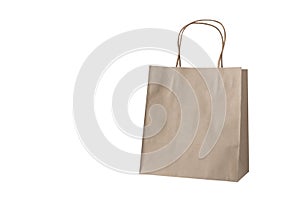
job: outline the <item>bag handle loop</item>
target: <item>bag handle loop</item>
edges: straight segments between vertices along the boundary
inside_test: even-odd
[[[226,33],[225,28],[222,23],[216,20],[208,19],[200,19],[202,20],[197,20],[190,23],[189,23],[182,28],[179,33],[177,43],[178,50],[178,54],[176,63],[176,67],[181,67],[181,61],[180,52],[182,40],[183,34],[184,32],[187,27],[193,24],[200,24],[210,26],[216,29],[220,34],[222,41],[222,47],[220,55],[218,61],[218,68],[223,68],[223,53],[225,45],[226,39]],[[214,22],[220,25],[222,25],[221,26],[223,30],[223,35],[222,33],[218,27],[210,23],[206,23],[209,22]]]

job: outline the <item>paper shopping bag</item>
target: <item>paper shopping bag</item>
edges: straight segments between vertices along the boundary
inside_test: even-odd
[[[178,41],[178,54],[176,67],[150,66],[148,84],[145,116],[141,160],[140,173],[171,176],[237,181],[249,171],[248,140],[248,119],[247,70],[238,67],[228,68],[223,68],[223,62],[222,58],[226,37],[226,33],[224,27],[220,22],[213,20],[198,20],[188,24],[182,28],[179,34]],[[180,47],[184,30],[191,24],[199,24],[212,26],[218,30],[222,37],[222,50],[218,62],[218,68],[193,68],[181,67]],[[223,28],[223,34],[213,23],[220,23]]]

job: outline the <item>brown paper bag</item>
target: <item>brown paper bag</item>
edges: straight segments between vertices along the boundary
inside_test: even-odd
[[[140,173],[149,174],[222,180],[237,181],[247,173],[249,169],[248,142],[248,122],[247,71],[238,67],[234,68],[223,68],[223,63],[222,58],[226,37],[226,33],[223,25],[219,22],[215,20],[198,20],[188,24],[182,28],[179,34],[178,41],[178,56],[176,67],[149,66],[149,75],[145,116]],[[199,24],[212,26],[218,30],[222,37],[222,50],[218,62],[218,68],[181,68],[180,47],[184,30],[191,24]],[[224,35],[216,26],[212,25],[213,22],[218,23],[222,26]]]

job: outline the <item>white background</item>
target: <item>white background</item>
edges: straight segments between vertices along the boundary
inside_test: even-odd
[[[221,1],[210,0],[206,1],[161,1],[156,0],[146,1],[58,1],[54,0],[47,3],[40,1],[11,1],[0,2],[0,199],[99,199],[104,198],[157,199],[181,199],[185,198],[234,199],[274,198],[299,199],[300,164],[299,102],[299,62],[300,32],[298,20],[300,16],[297,1]],[[96,47],[109,38],[122,32],[140,28],[162,28],[178,31],[180,27],[193,20],[202,18],[213,18],[222,21],[227,28],[228,40],[224,56],[225,66],[242,66],[249,69],[250,172],[239,183],[168,177],[133,175],[119,173],[105,167],[92,158],[81,144],[74,125],[72,111],[72,96],[76,77],[84,60]],[[186,34],[196,41],[214,58],[217,53],[216,43],[207,43],[194,33],[201,29],[196,28]],[[212,35],[209,41],[215,41]]]

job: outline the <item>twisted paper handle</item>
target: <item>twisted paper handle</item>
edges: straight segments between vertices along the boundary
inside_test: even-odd
[[[223,68],[223,53],[225,45],[226,39],[226,33],[225,28],[222,23],[216,20],[208,19],[200,19],[202,20],[197,20],[190,23],[186,25],[181,29],[179,33],[177,42],[178,50],[178,54],[176,63],[176,67],[181,67],[181,62],[180,51],[181,47],[182,39],[183,34],[186,28],[192,24],[198,24],[207,25],[215,28],[216,29],[217,29],[221,36],[222,42],[222,47],[220,55],[218,61],[218,68]],[[223,35],[222,33],[218,27],[212,24],[206,22],[214,22],[221,25],[221,26],[223,30]]]

